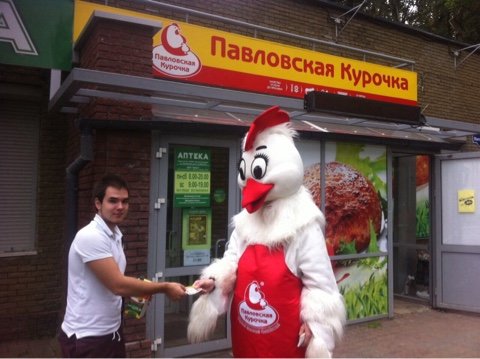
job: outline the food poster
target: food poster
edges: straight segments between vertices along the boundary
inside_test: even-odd
[[[416,238],[428,238],[430,234],[430,222],[429,199],[429,155],[424,155],[420,156],[416,156]]]
[[[340,290],[345,299],[349,320],[364,318],[377,315],[388,314],[388,295],[387,256],[363,258],[361,254],[387,252],[387,211],[386,148],[382,146],[375,146],[345,143],[325,143],[325,198],[326,236],[327,248],[330,255],[358,255],[358,259],[332,261],[333,270]],[[317,205],[321,208],[321,187],[319,151],[313,154],[314,144],[300,146],[305,169],[304,184],[311,192]]]
[[[182,249],[184,253],[184,266],[201,265],[210,264],[211,232],[212,215],[211,208],[192,208],[183,210],[182,227]]]

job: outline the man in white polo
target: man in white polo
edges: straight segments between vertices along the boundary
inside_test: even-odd
[[[97,213],[94,219],[77,233],[69,251],[67,308],[59,336],[59,341],[63,358],[94,357],[126,357],[125,344],[121,327],[122,317],[122,297],[140,296],[164,293],[170,300],[177,301],[186,295],[185,287],[178,283],[169,282],[157,283],[148,282],[124,276],[126,260],[122,244],[122,234],[118,226],[126,217],[129,207],[129,190],[125,181],[118,175],[105,175],[94,188],[94,199]]]

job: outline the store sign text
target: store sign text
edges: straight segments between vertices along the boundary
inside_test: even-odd
[[[263,50],[254,50],[248,47],[243,47],[233,44],[227,44],[227,40],[221,37],[214,36],[211,40],[211,52],[212,56],[219,56],[230,60],[237,61],[286,70],[292,70],[297,72],[320,76],[336,78],[335,64],[321,62],[303,58],[293,57],[287,54],[278,54],[274,52],[266,52]],[[391,88],[408,91],[409,87],[408,79],[394,76],[377,73],[373,73],[360,69],[353,68],[351,64],[346,64],[342,62],[339,70],[341,79],[349,81],[356,87],[360,86],[364,88],[372,84],[378,87],[385,86]]]
[[[414,106],[418,106],[417,97],[417,74],[413,71],[327,54],[218,30],[115,8],[77,1],[76,6],[80,21],[76,21],[74,41],[87,23],[91,12],[95,9],[161,21],[164,26],[153,38],[153,47],[152,56],[154,77],[251,92],[273,94],[279,96],[302,98],[310,91],[318,91]]]

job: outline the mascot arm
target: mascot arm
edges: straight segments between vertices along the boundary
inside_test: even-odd
[[[241,249],[237,237],[237,233],[235,230],[231,235],[227,250],[226,250],[222,259],[215,259],[210,266],[206,267],[202,272],[201,277],[203,279],[213,278],[215,281],[216,290],[218,289],[228,297],[234,290],[236,279],[236,273],[239,259],[244,250]]]
[[[218,317],[226,313],[231,295],[235,287],[239,253],[238,243],[235,231],[231,236],[228,248],[222,259],[216,259],[207,267],[202,271],[201,278],[213,278],[215,281],[215,289],[211,292],[201,296],[196,300],[191,309],[189,319],[189,323],[187,335],[190,342],[195,343],[206,341],[211,337],[215,329]]]
[[[346,311],[342,296],[339,292],[331,265],[330,259],[328,255],[324,237],[319,223],[313,223],[295,238],[288,251],[287,264],[302,280],[304,287],[302,291],[301,306],[301,320],[308,325],[312,331],[313,337],[307,348],[306,357],[330,357],[336,343],[342,336],[346,318]]]

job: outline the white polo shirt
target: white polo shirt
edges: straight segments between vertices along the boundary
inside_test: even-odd
[[[75,333],[77,339],[88,336],[100,336],[112,333],[119,329],[121,322],[122,298],[114,294],[102,284],[85,263],[96,260],[113,257],[117,263],[120,271],[124,273],[126,265],[126,260],[122,246],[122,234],[117,226],[113,233],[100,216],[96,215],[94,219],[77,233],[69,251],[67,308],[61,328],[69,337]]]

